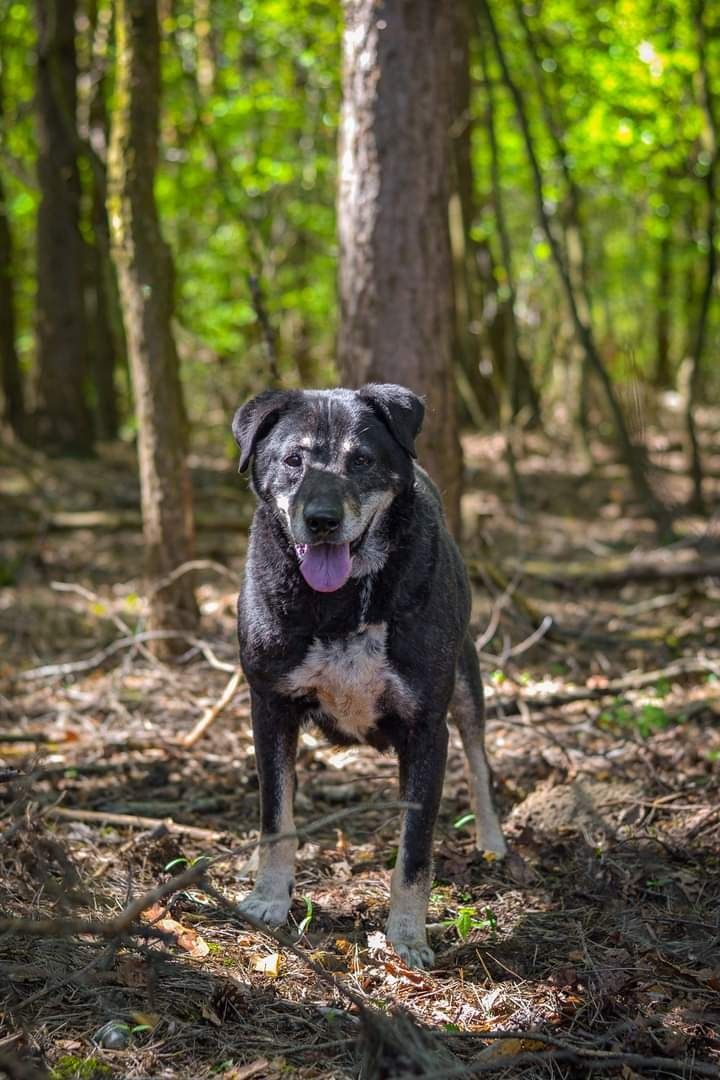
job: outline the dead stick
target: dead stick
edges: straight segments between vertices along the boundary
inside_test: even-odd
[[[212,841],[220,839],[225,834],[220,832],[175,822],[171,818],[160,819],[127,814],[66,808],[62,807],[54,807],[49,811],[48,816],[70,820],[108,825],[128,826],[133,828],[152,829],[163,827],[170,833],[183,834],[199,839]]]
[[[205,733],[233,698],[240,682],[242,675],[242,670],[238,667],[228,681],[220,697],[215,704],[208,708],[193,728],[180,741],[181,745],[187,748],[194,746]]]

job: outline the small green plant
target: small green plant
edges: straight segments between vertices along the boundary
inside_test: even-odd
[[[50,1080],[100,1080],[111,1075],[112,1071],[109,1066],[97,1059],[92,1057],[84,1059],[73,1055],[63,1055],[50,1071]]]
[[[497,921],[492,909],[486,907],[480,917],[476,908],[472,906],[461,906],[454,917],[443,921],[443,925],[454,928],[460,940],[465,941],[472,930],[489,930],[493,933],[497,927]]]
[[[661,706],[647,703],[638,707],[632,705],[622,699],[618,699],[614,704],[605,709],[599,714],[597,722],[601,728],[618,733],[625,731],[636,732],[641,738],[646,739],[657,732],[664,730],[675,723],[675,719]]]
[[[453,824],[453,829],[460,829],[467,825],[475,820],[475,814],[471,812],[468,812],[459,817]]]
[[[298,938],[302,937],[310,925],[313,917],[314,910],[312,900],[308,895],[304,895],[303,898],[306,910],[305,915],[298,926]]]
[[[167,863],[164,868],[164,872],[169,872],[173,871],[177,872],[180,868],[185,867],[189,868],[193,867],[204,860],[208,860],[210,858],[205,855],[200,855],[192,859],[188,859],[186,856],[179,856]]]

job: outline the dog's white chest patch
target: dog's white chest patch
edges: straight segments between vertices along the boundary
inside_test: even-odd
[[[406,715],[412,711],[413,695],[402,679],[391,667],[386,652],[387,625],[383,623],[369,624],[343,639],[327,643],[315,639],[302,663],[282,678],[278,688],[284,693],[296,696],[315,694],[324,713],[334,719],[338,729],[347,735],[361,739],[375,724],[380,714],[380,705]]]

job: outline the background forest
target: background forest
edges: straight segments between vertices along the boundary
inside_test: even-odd
[[[720,6],[707,0],[537,0],[0,0],[0,1074],[21,1080],[93,1078],[462,1077],[720,1077],[720,671],[718,186],[720,182]],[[236,662],[235,605],[253,507],[229,427],[236,406],[265,387],[357,386],[369,380],[407,383],[428,403],[419,457],[438,481],[473,582],[473,631],[485,678],[489,750],[510,856],[493,862],[473,850],[460,742],[453,732],[438,830],[429,928],[438,963],[432,971],[409,971],[382,935],[398,828],[395,763],[364,748],[341,752],[305,731],[298,766],[299,875],[289,927],[278,933],[239,917],[233,902],[250,887],[258,808],[248,691]]]

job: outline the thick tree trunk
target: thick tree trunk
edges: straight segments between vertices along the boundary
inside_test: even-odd
[[[34,437],[42,445],[73,453],[88,453],[93,445],[93,424],[85,396],[87,349],[83,281],[83,243],[79,228],[80,184],[76,157],[78,142],[75,124],[77,66],[74,39],[76,0],[37,0],[38,34],[37,83],[38,180],[41,193],[37,227],[37,412]]]
[[[191,492],[185,456],[186,432],[177,353],[171,331],[173,279],[171,258],[160,231],[153,189],[157,157],[159,98],[159,26],[155,0],[116,0],[117,81],[116,103],[108,162],[108,207],[114,256],[118,272],[137,418],[142,510],[147,569],[150,585],[150,629],[192,629],[198,614],[190,575],[183,575],[158,590],[158,582],[192,557],[192,513]],[[159,651],[166,651],[167,643],[158,641]]]
[[[427,409],[424,432],[419,445],[420,457],[441,489],[450,526],[459,528],[461,462],[452,353],[453,323],[452,266],[448,228],[451,19],[451,0],[345,0],[343,103],[341,124],[338,222],[340,250],[340,314],[339,353],[343,382],[354,387],[371,380],[401,382],[425,397]]]

